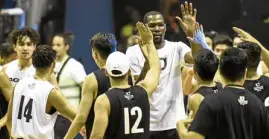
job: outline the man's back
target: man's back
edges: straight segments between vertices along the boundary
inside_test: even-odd
[[[246,80],[244,84],[244,87],[254,94],[264,103],[266,108],[268,109],[269,105],[269,77],[265,76],[261,76],[259,79],[255,80]]]
[[[47,114],[46,111],[48,97],[51,91],[54,87],[53,85],[46,81],[37,80],[32,77],[26,78],[20,81],[16,86],[14,90],[13,102],[12,115],[12,133],[13,137],[20,138],[26,138],[24,139],[30,138],[47,139],[54,138],[54,132],[53,128],[57,117],[57,112],[52,115]]]
[[[96,91],[98,91],[95,98],[94,98],[92,106],[96,105],[95,104],[96,98],[99,96],[107,91],[110,87],[110,82],[108,76],[105,75],[105,69],[99,69],[101,70],[96,70],[98,71],[93,72],[95,76],[98,86],[98,90]],[[92,107],[88,116],[86,123],[86,131],[87,137],[90,137],[91,133],[94,120],[94,107]]]
[[[201,134],[207,138],[225,139],[264,139],[269,138],[268,134],[269,132],[269,123],[266,110],[262,102],[254,95],[245,89],[241,89],[229,86],[226,86],[221,92],[215,95],[208,97],[202,102],[194,120],[191,125],[189,131],[194,131]]]
[[[146,93],[145,89],[139,86],[135,86],[128,89],[122,89],[114,88],[105,93],[108,98],[110,103],[110,108],[109,123],[106,131],[105,136],[108,139],[148,139],[149,137],[149,104],[147,92]]]

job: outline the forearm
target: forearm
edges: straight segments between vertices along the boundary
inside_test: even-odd
[[[68,106],[64,106],[63,110],[59,111],[63,116],[67,118],[71,121],[73,121],[75,119],[76,115],[76,113],[74,109],[73,110],[73,106],[72,108],[69,104]]]
[[[0,128],[1,128],[6,125],[7,121],[7,113],[0,121]]]
[[[192,86],[193,88],[192,83],[192,77],[194,76],[188,75],[187,75],[185,79],[183,81],[183,88],[182,86],[184,95],[188,95],[192,93],[191,90],[192,92]]]
[[[148,61],[145,61],[143,68],[138,78],[135,83],[136,84],[142,80],[144,80],[145,77],[147,73],[150,68],[149,67]]]
[[[188,139],[188,130],[184,125],[182,122],[179,122],[177,126],[177,128],[180,139]]]
[[[269,51],[260,43],[258,43],[258,44],[262,50],[262,54],[261,52],[262,58],[263,60],[265,65],[268,67],[269,67]]]
[[[71,139],[75,138],[78,133],[81,129],[85,123],[84,121],[87,121],[83,119],[84,118],[80,116],[76,116],[75,120],[73,121],[66,135],[65,134],[65,139]]]

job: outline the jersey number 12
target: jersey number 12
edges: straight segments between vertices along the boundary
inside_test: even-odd
[[[33,99],[30,99],[26,105],[24,109],[24,117],[26,118],[26,122],[30,123],[29,122],[31,118],[32,120],[32,114],[31,116],[32,111]],[[18,119],[22,119],[22,111],[25,97],[23,94],[21,97],[18,116],[17,120]]]
[[[142,111],[140,107],[133,107],[130,112],[131,112],[132,117],[134,115],[136,115],[138,116],[133,126],[132,125],[131,134],[139,133],[143,133],[144,131],[144,129],[142,128],[138,128],[139,125],[141,121],[142,117]],[[124,108],[124,118],[125,122],[124,120],[125,130],[125,134],[130,134],[130,127],[129,108]],[[137,111],[137,114],[136,113]]]

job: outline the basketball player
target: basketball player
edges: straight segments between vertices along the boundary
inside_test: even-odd
[[[110,87],[110,82],[108,76],[105,75],[105,65],[107,58],[112,52],[112,51],[115,46],[116,39],[114,35],[106,33],[97,33],[92,37],[90,41],[90,45],[92,46],[92,56],[97,65],[100,69],[91,73],[91,74],[87,75],[83,84],[82,91],[82,96],[80,104],[78,113],[75,119],[72,123],[65,137],[67,139],[73,139],[84,125],[85,125],[86,122],[86,130],[87,138],[89,138],[91,134],[93,124],[94,120],[94,110],[92,106],[94,106],[96,98],[100,95],[106,92]]]
[[[4,127],[6,124],[7,117],[6,115],[8,107],[8,103],[11,97],[13,87],[8,78],[6,74],[2,71],[0,71],[0,82],[1,80],[0,87],[0,119],[1,117],[0,124],[0,139],[7,139],[9,138],[9,134],[6,127]]]
[[[259,75],[257,72],[257,68],[259,64],[261,57],[261,49],[256,43],[248,42],[242,42],[238,44],[238,48],[245,50],[248,55],[248,64],[247,69],[246,80],[244,84],[244,87],[254,94],[259,98],[260,98],[262,102],[264,102],[266,108],[269,110],[268,105],[269,107],[269,90],[267,90],[269,87],[269,76],[267,75]]]
[[[61,90],[68,101],[73,107],[77,109],[79,105],[80,99],[81,87],[84,80],[86,76],[86,73],[84,68],[82,64],[76,60],[74,58],[70,57],[69,52],[72,46],[72,40],[73,42],[72,34],[68,33],[59,33],[61,34],[57,34],[53,37],[52,44],[52,48],[57,52],[56,59],[56,63],[54,71],[56,73],[57,81],[59,85]],[[55,129],[55,139],[63,139],[67,132],[71,124],[69,120],[65,118],[61,115],[59,115],[56,122]]]
[[[161,64],[161,73],[158,87],[151,97],[150,106],[151,104],[150,115],[150,123],[151,139],[165,139],[177,139],[178,135],[176,131],[176,124],[179,119],[183,119],[186,117],[185,112],[183,97],[181,78],[180,65],[180,61],[184,60],[188,63],[192,63],[192,58],[191,54],[190,49],[187,45],[181,42],[171,42],[163,39],[166,31],[166,24],[163,16],[160,12],[152,11],[145,14],[144,19],[144,23],[148,25],[153,35],[154,44],[158,52],[158,54]],[[132,73],[137,81],[138,82],[143,79],[147,70],[148,64],[145,59],[138,45],[136,45],[128,48],[126,54],[130,60],[131,69]],[[183,19],[177,17],[184,31],[189,37],[193,37],[194,30],[196,21],[196,10],[197,9],[193,10],[192,5],[186,2],[184,7],[182,4],[182,11]],[[194,56],[197,51],[196,47],[192,47],[192,52]]]
[[[13,61],[17,59],[17,55],[15,51],[14,50],[13,45],[10,43],[3,43],[2,45],[1,43],[0,50],[1,60],[3,60],[1,64],[2,65],[4,65]]]
[[[158,84],[160,72],[160,64],[157,52],[155,47],[153,43],[153,39],[152,34],[148,27],[145,27],[142,23],[138,22],[137,26],[141,40],[140,46],[145,57],[149,63],[149,69],[146,74],[145,78],[132,87],[128,83],[128,75],[130,70],[128,57],[124,54],[120,52],[115,52],[110,54],[106,62],[106,70],[109,76],[111,84],[111,88],[106,93],[99,96],[96,101],[94,111],[95,109],[95,116],[93,130],[91,135],[91,139],[101,139],[105,138],[118,139],[149,139],[149,116],[150,108],[148,99],[156,89]]]
[[[50,114],[51,107],[54,107],[59,112],[67,118],[73,120],[76,114],[71,105],[67,101],[60,90],[50,83],[49,82],[55,65],[56,53],[50,46],[43,45],[37,47],[32,56],[33,65],[36,69],[35,76],[33,77],[27,77],[23,79],[15,86],[13,94],[8,110],[8,116],[7,120],[8,124],[8,128],[11,129],[11,136],[15,138],[47,139],[54,139],[54,125],[58,114],[56,113]]]
[[[194,78],[196,79],[198,88],[193,94],[189,95],[189,99],[188,104],[189,111],[193,111],[193,118],[197,112],[198,109],[200,104],[205,97],[218,93],[222,88],[222,84],[213,81],[216,72],[218,68],[219,63],[219,59],[217,57],[212,51],[208,50],[203,50],[197,54],[194,59],[194,64],[193,68],[194,74]]]
[[[22,28],[24,29],[14,31],[11,35],[11,40],[15,50],[17,54],[18,60],[15,60],[5,65],[2,70],[6,73],[10,80],[13,86],[14,86],[22,79],[26,77],[33,77],[35,73],[35,69],[32,64],[32,60],[31,58],[32,54],[35,49],[37,44],[39,41],[39,36],[37,32],[31,28]]]
[[[225,87],[221,92],[206,98],[203,100],[198,111],[188,130],[186,126],[188,126],[191,120],[190,119],[184,120],[179,121],[177,126],[179,134],[181,139],[202,139],[206,138],[227,139],[265,139],[269,138],[269,121],[266,110],[263,103],[252,93],[245,89],[244,89],[243,85],[245,80],[247,64],[247,55],[244,50],[232,47],[225,50],[220,57],[220,71],[223,81]]]

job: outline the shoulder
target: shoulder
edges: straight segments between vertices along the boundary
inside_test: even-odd
[[[84,68],[82,64],[80,62],[73,58],[70,58],[68,62],[72,68]]]
[[[18,60],[15,60],[11,62],[6,64],[2,67],[2,70],[6,71],[8,68],[15,69],[13,68],[18,67]]]
[[[83,88],[93,89],[97,89],[98,87],[98,83],[96,77],[94,73],[89,73],[91,74],[87,75],[84,81],[82,87],[83,85]]]
[[[138,56],[137,53],[141,53],[142,55],[142,53],[138,44],[133,46],[132,46],[127,49],[126,54],[129,58],[133,57]]]
[[[105,106],[105,108],[111,105],[110,104],[110,103],[108,98],[106,94],[101,94],[103,95],[98,96],[95,103],[95,107],[101,108],[100,107],[104,108]]]
[[[173,46],[177,47],[181,47],[179,48],[184,47],[190,47],[188,45],[183,42],[179,41],[177,42],[173,42],[165,40],[165,45]]]

